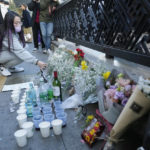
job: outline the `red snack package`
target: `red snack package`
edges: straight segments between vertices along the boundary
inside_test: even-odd
[[[94,118],[91,122],[89,126],[85,128],[81,135],[81,136],[86,143],[90,146],[92,146],[92,145],[96,140],[97,137],[99,137],[104,129],[104,125],[96,118]]]

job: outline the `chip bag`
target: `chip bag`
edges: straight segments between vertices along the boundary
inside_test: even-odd
[[[82,139],[91,147],[93,144],[94,143],[95,143],[97,139],[101,134],[104,129],[104,125],[96,118],[94,118],[91,122],[89,126],[85,128],[81,135]]]

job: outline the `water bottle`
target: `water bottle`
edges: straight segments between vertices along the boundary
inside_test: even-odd
[[[39,90],[40,100],[43,104],[43,102],[47,102],[48,101],[47,92],[47,87],[48,89],[47,83],[44,83],[44,79],[42,78],[40,78],[40,85]]]
[[[36,92],[32,83],[30,83],[29,86],[30,87],[28,93],[27,91],[27,95],[28,101],[26,102],[31,103],[35,106],[36,104]]]

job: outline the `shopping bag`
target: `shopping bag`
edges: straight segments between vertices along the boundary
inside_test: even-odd
[[[24,28],[24,34],[25,42],[32,42],[32,27],[27,27],[29,28]]]

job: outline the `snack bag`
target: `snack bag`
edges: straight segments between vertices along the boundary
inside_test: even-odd
[[[86,143],[90,146],[92,146],[93,143],[96,142],[97,139],[101,134],[104,129],[104,127],[102,123],[96,118],[94,118],[91,122],[89,126],[85,128],[81,135],[81,136]]]

